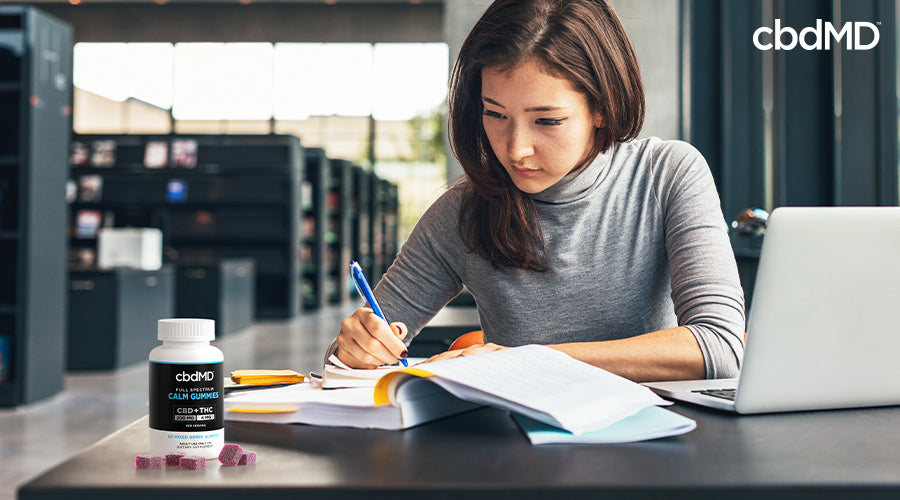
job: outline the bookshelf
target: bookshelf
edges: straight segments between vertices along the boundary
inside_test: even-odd
[[[325,261],[326,273],[326,285],[327,303],[332,304],[342,304],[347,302],[350,296],[350,280],[348,271],[349,263],[354,257],[351,251],[351,204],[353,173],[353,164],[346,160],[336,159],[331,161],[326,200],[327,228],[326,239],[327,244]]]
[[[305,153],[305,163],[306,167],[303,188],[302,254],[302,301],[304,310],[315,310],[326,306],[326,267],[325,262],[327,246],[326,237],[326,225],[327,221],[325,205],[330,168],[330,161],[322,148],[306,148]]]
[[[382,253],[384,257],[383,265],[381,274],[384,274],[393,262],[399,250],[398,244],[399,228],[399,189],[397,184],[382,179],[381,183],[384,196],[384,208],[382,212],[382,231],[384,236]]]
[[[371,222],[371,175],[361,167],[353,166],[351,174],[350,223],[350,244],[353,257],[360,265],[367,277],[372,276],[373,262],[372,254],[371,235],[372,227]]]
[[[71,121],[71,27],[33,7],[0,6],[0,406],[23,404],[47,397],[62,389],[65,360],[66,284],[65,251],[65,200],[60,196],[66,184],[65,165]]]
[[[164,257],[167,262],[207,262],[235,258],[252,258],[256,265],[256,318],[288,318],[300,313],[301,298],[298,276],[300,272],[302,184],[304,177],[304,154],[298,138],[286,135],[78,135],[73,138],[70,165],[69,202],[70,264],[76,267],[92,266],[95,261],[97,230],[101,227],[157,227],[163,232]]]
[[[370,184],[371,190],[370,206],[371,244],[373,258],[371,276],[373,281],[377,283],[392,263],[397,254],[398,218],[399,205],[398,200],[398,190],[396,185],[384,179],[378,178],[375,174],[371,174]]]

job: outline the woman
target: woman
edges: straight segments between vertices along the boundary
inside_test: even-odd
[[[635,141],[644,120],[644,97],[636,56],[620,21],[606,0],[498,0],[488,8],[463,43],[451,80],[449,121],[452,147],[466,174],[427,210],[374,292],[387,318],[401,320],[390,327],[364,307],[342,322],[340,332],[330,350],[351,367],[370,368],[403,358],[412,335],[466,286],[476,299],[486,344],[444,354],[435,358],[469,355],[524,344],[543,344],[636,381],[734,377],[743,354],[743,296],[713,180],[702,156],[687,143],[652,138]]]

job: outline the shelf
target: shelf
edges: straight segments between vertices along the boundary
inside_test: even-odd
[[[199,164],[193,168],[172,167],[148,168],[142,163],[118,163],[114,166],[110,167],[87,165],[70,165],[73,171],[81,173],[90,172],[126,173],[131,174],[137,173],[151,175],[156,175],[169,177],[175,175],[205,174],[238,173],[251,173],[255,174],[266,173],[283,173],[293,171],[293,165],[285,163],[262,163],[254,164],[250,162],[238,165],[226,165],[211,163]]]
[[[225,204],[228,208],[235,207],[239,207],[243,209],[249,209],[260,208],[269,209],[283,206],[285,202],[251,202],[226,200],[211,202],[178,202],[156,201],[151,202],[134,200],[126,201],[101,201],[96,202],[76,201],[69,204],[74,208],[85,208],[104,209],[143,207],[158,208],[162,207],[173,210],[181,209],[184,210],[208,210],[216,208],[221,208]]]
[[[284,135],[248,135],[238,136],[191,134],[150,135],[76,134],[74,139],[92,150],[97,140],[115,142],[115,159],[112,167],[101,167],[88,164],[70,165],[70,175],[76,179],[93,174],[103,179],[103,194],[92,202],[88,195],[72,204],[72,210],[93,209],[113,213],[116,225],[151,225],[162,230],[165,243],[182,256],[214,258],[251,257],[256,260],[256,310],[265,312],[259,316],[287,318],[299,313],[299,280],[288,279],[299,267],[297,219],[304,149],[296,137]],[[144,163],[146,145],[153,141],[173,142],[182,139],[196,141],[196,165],[192,168],[173,167],[147,168]],[[188,185],[183,203],[167,200],[168,181],[181,178]]]
[[[61,233],[66,223],[66,201],[64,196],[67,177],[66,166],[72,123],[60,110],[71,103],[71,84],[69,78],[58,81],[35,68],[47,69],[44,61],[53,60],[52,75],[71,75],[71,27],[33,7],[23,6],[3,14],[3,42],[0,47],[0,119],[2,126],[0,137],[0,174],[2,185],[0,244],[3,260],[1,280],[4,288],[0,302],[0,329],[12,337],[13,348],[8,362],[14,373],[11,380],[0,382],[0,406],[11,406],[30,403],[62,391],[65,351],[66,246]],[[40,96],[41,105],[31,106],[34,96]]]
[[[277,236],[261,237],[257,236],[247,237],[218,237],[214,236],[206,237],[193,236],[189,237],[175,236],[170,236],[171,242],[174,244],[190,246],[229,245],[241,245],[242,247],[284,245],[285,241],[289,241],[289,237],[285,235],[282,237]]]

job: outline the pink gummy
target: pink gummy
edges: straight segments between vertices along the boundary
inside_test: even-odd
[[[170,453],[165,456],[165,466],[179,466],[179,459],[183,457],[187,454],[180,452],[176,452],[174,453]]]
[[[257,460],[257,453],[253,451],[246,451],[248,452],[243,452],[239,460],[238,465],[246,465],[255,464]]]
[[[135,459],[135,464],[136,468],[141,469],[156,469],[162,467],[162,457],[158,455],[146,454],[141,455],[137,455]]]
[[[223,465],[234,466],[238,464],[243,453],[242,447],[236,444],[225,444],[219,454],[218,459]]]
[[[179,465],[181,469],[192,470],[198,470],[206,468],[206,458],[201,456],[182,456],[179,461]]]

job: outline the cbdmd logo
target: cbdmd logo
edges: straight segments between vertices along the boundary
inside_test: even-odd
[[[880,33],[876,24],[865,22],[848,22],[843,24],[839,30],[830,22],[824,22],[820,19],[816,20],[815,26],[805,28],[797,32],[794,28],[781,26],[781,19],[776,19],[774,29],[764,26],[757,29],[753,35],[753,43],[760,50],[793,50],[798,44],[805,50],[831,50],[833,39],[835,48],[846,42],[846,50],[868,50],[874,48],[880,40]]]
[[[214,371],[198,372],[200,371],[189,374],[185,372],[178,373],[175,378],[177,382],[189,382],[208,381],[212,381],[214,378]]]

